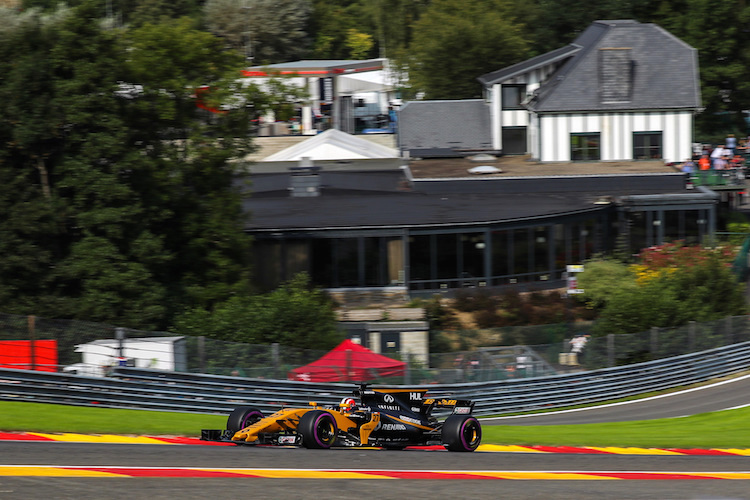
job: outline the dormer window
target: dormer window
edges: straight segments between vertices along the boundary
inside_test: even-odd
[[[502,85],[502,110],[516,110],[523,109],[522,102],[526,96],[526,85]]]
[[[630,102],[632,91],[633,71],[632,48],[600,48],[599,67],[599,78],[601,103],[611,103]]]

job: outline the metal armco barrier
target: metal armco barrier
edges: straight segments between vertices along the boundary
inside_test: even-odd
[[[345,383],[327,384],[261,379],[253,379],[116,367],[112,377],[103,378],[0,368],[0,400],[197,413],[227,413],[237,406],[251,405],[265,412],[272,412],[284,406],[306,406],[311,400],[324,405],[335,405],[345,396],[349,396],[354,385]],[[475,415],[494,415],[512,412],[554,408],[609,400],[696,383],[750,369],[750,341],[700,352],[648,362],[599,370],[546,377],[491,382],[420,386],[429,389],[431,397],[469,398],[476,402]]]

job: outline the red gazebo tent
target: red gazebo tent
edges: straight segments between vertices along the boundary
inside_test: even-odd
[[[406,363],[383,356],[347,339],[321,358],[309,364],[291,370],[288,375],[289,380],[316,382],[364,381],[378,378],[404,375]]]

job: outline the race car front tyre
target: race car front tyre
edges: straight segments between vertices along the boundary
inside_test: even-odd
[[[256,408],[252,407],[238,407],[231,412],[228,418],[226,429],[234,433],[249,426],[250,425],[262,419],[264,416],[262,412]]]
[[[480,443],[482,434],[480,422],[474,417],[469,415],[451,415],[445,421],[442,428],[442,440],[445,447],[450,451],[469,452],[476,450]]]
[[[329,449],[335,442],[338,430],[335,418],[328,412],[320,410],[310,410],[301,417],[296,431],[302,436],[302,443],[304,447],[312,449]]]

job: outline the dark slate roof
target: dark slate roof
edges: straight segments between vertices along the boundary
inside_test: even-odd
[[[434,101],[409,101],[399,111],[398,143],[401,151],[409,151],[412,157],[466,156],[467,152],[492,151],[492,146],[489,108],[485,100],[436,100]]]
[[[383,194],[343,192],[307,198],[292,198],[287,196],[247,199],[244,207],[249,213],[249,219],[245,229],[252,232],[299,231],[331,229],[398,228],[449,225],[480,225],[495,222],[506,222],[589,212],[599,210],[607,205],[594,205],[594,195],[565,193],[509,195],[499,196],[495,194],[445,194],[397,193]]]
[[[536,112],[608,111],[642,109],[696,109],[701,107],[697,55],[696,50],[655,24],[644,24],[629,20],[596,21],[575,40],[573,45],[580,46],[581,50],[573,54],[538,90],[536,95],[528,105],[529,109]],[[600,49],[629,49],[632,62],[632,79],[629,99],[622,102],[602,102],[600,79]]]
[[[477,79],[484,85],[491,85],[501,82],[518,75],[546,66],[555,62],[563,60],[580,51],[581,47],[575,44],[571,44],[566,46],[499,70],[481,76]]]
[[[362,171],[331,171],[321,170],[319,173],[321,190],[344,190],[390,192],[395,192],[402,188],[406,180],[401,170],[379,171],[372,172]],[[249,189],[253,196],[279,196],[280,192],[289,190],[291,183],[290,172],[285,173],[255,174],[249,176]]]
[[[594,204],[601,196],[611,196],[685,194],[683,175],[621,176],[570,176],[566,178],[514,178],[469,182],[465,179],[415,180],[410,185],[399,180],[390,172],[373,172],[329,177],[330,184],[321,188],[320,197],[292,197],[282,183],[279,190],[253,194],[244,201],[244,208],[249,214],[246,230],[255,233],[357,229],[371,228],[384,229],[398,229],[411,227],[480,226],[488,224],[551,220],[562,216],[588,213],[604,209],[609,206]]]

